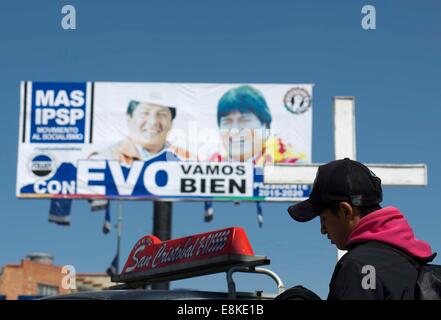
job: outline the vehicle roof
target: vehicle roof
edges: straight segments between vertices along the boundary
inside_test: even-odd
[[[140,290],[112,290],[94,291],[82,292],[42,298],[42,300],[183,300],[228,299],[228,292],[223,292],[201,291],[184,289],[164,290],[151,290],[144,289]],[[273,294],[263,294],[261,295],[255,292],[238,292],[236,299],[241,299],[254,300],[263,298],[264,299],[271,299],[276,296]]]

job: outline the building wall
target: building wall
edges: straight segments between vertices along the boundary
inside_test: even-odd
[[[111,282],[110,277],[106,274],[100,273],[95,274],[76,274],[76,282],[77,292],[84,291],[97,291],[109,289],[109,287],[116,285],[116,283]]]
[[[62,267],[51,265],[29,260],[23,260],[20,265],[6,265],[3,270],[3,273],[0,277],[0,294],[6,295],[6,299],[11,300],[17,299],[19,295],[39,295],[38,288],[38,284],[48,285],[50,286],[57,287],[59,294],[69,293],[69,290],[63,289],[61,286],[62,280],[65,275],[61,273]]]

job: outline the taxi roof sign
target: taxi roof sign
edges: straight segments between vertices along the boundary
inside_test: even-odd
[[[269,264],[269,260],[265,257],[254,256],[253,250],[244,230],[238,226],[214,231],[166,241],[162,241],[157,237],[150,235],[142,237],[134,246],[120,275],[112,275],[112,281],[122,283],[150,283],[175,280],[226,271],[235,266],[253,267],[259,265]]]

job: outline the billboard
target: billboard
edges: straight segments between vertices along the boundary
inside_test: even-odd
[[[265,166],[311,163],[312,131],[312,84],[221,84],[199,83],[138,83],[92,82],[71,83],[59,82],[22,82],[16,193],[19,198],[108,198],[198,200],[244,200],[295,201],[309,196],[310,185],[272,185],[264,183],[263,170]]]

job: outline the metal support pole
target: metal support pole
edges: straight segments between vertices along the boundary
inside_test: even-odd
[[[356,160],[356,138],[355,115],[355,97],[334,97],[334,136],[335,160],[346,158],[347,157],[352,160]],[[347,251],[337,249],[337,261],[339,261]]]
[[[163,241],[171,239],[172,219],[172,202],[166,201],[153,201],[153,235],[157,237]],[[163,282],[161,283],[152,284],[151,288],[158,290],[169,290],[170,287],[169,282]]]
[[[119,274],[120,268],[120,253],[121,244],[122,224],[122,219],[123,221],[122,214],[122,205],[121,201],[118,201],[118,211],[117,230],[117,256],[116,269],[116,273]]]

